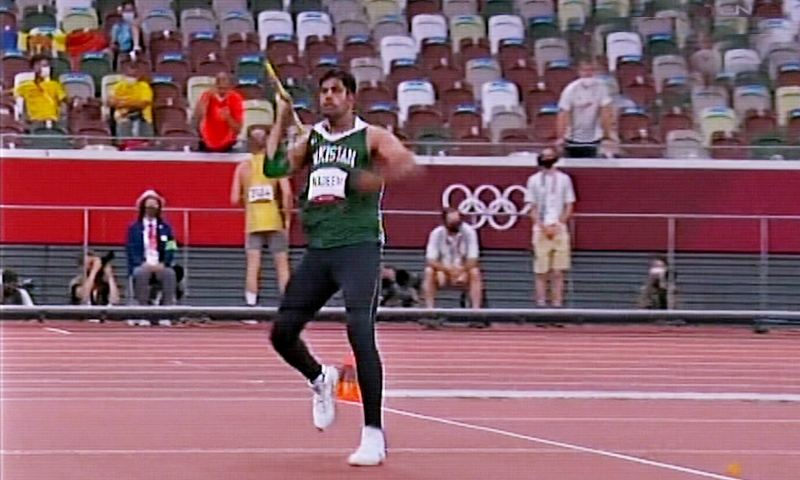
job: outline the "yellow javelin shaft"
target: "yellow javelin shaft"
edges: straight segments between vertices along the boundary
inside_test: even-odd
[[[283,98],[291,102],[291,97],[285,89],[273,67],[267,58],[265,61],[265,67],[268,75],[272,80],[275,85],[278,92]],[[291,110],[293,117],[293,119],[300,133],[304,133],[305,128],[297,113],[291,105]]]

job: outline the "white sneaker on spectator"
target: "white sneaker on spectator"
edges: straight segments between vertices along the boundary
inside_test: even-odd
[[[348,459],[349,464],[353,466],[377,466],[382,464],[386,458],[386,444],[383,429],[367,426],[362,429],[361,443],[359,447]]]
[[[330,366],[323,366],[321,375],[311,383],[312,388],[314,392],[313,401],[313,420],[315,427],[321,430],[325,430],[334,422],[336,414],[336,390],[339,380],[339,372],[337,368]]]

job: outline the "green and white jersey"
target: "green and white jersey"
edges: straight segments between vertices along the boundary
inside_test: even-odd
[[[380,207],[382,192],[368,193],[346,191],[347,172],[351,170],[368,170],[372,167],[367,136],[368,124],[357,117],[353,128],[347,132],[329,133],[325,121],[315,125],[310,134],[307,147],[307,163],[310,167],[305,187],[301,195],[302,221],[310,248],[331,248],[372,241],[383,242],[384,236]]]

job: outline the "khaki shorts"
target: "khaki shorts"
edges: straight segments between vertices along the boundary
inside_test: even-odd
[[[284,253],[288,251],[288,237],[284,231],[262,231],[260,232],[251,232],[246,234],[246,250],[250,251],[251,250],[261,251],[267,244],[272,254]]]
[[[569,269],[571,265],[571,254],[570,237],[568,231],[563,231],[551,239],[549,239],[541,232],[535,231],[533,237],[534,259],[534,272],[537,274],[544,274],[548,273],[552,270],[564,271]]]

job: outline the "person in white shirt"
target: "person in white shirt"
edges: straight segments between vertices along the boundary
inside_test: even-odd
[[[478,262],[479,256],[479,245],[477,233],[473,227],[463,222],[459,210],[452,208],[447,208],[442,212],[444,224],[435,228],[429,235],[426,251],[426,266],[424,271],[423,290],[426,308],[434,308],[436,290],[449,286],[468,290],[472,308],[481,308],[483,292],[482,277]]]
[[[554,148],[544,148],[539,157],[540,171],[529,177],[526,190],[526,202],[531,206],[530,215],[533,225],[532,241],[534,254],[534,268],[537,306],[543,307],[547,305],[547,294],[548,278],[551,282],[553,307],[562,307],[564,298],[564,272],[570,269],[571,261],[570,235],[568,229],[568,222],[572,215],[576,197],[571,177],[556,168],[555,164],[559,158]]]
[[[616,132],[613,101],[605,84],[595,77],[596,69],[595,63],[590,60],[581,60],[578,64],[579,78],[567,85],[562,92],[559,101],[559,111],[557,123],[557,146],[563,149],[568,157],[579,158],[597,157],[599,147],[602,141],[618,144],[618,136]]]

